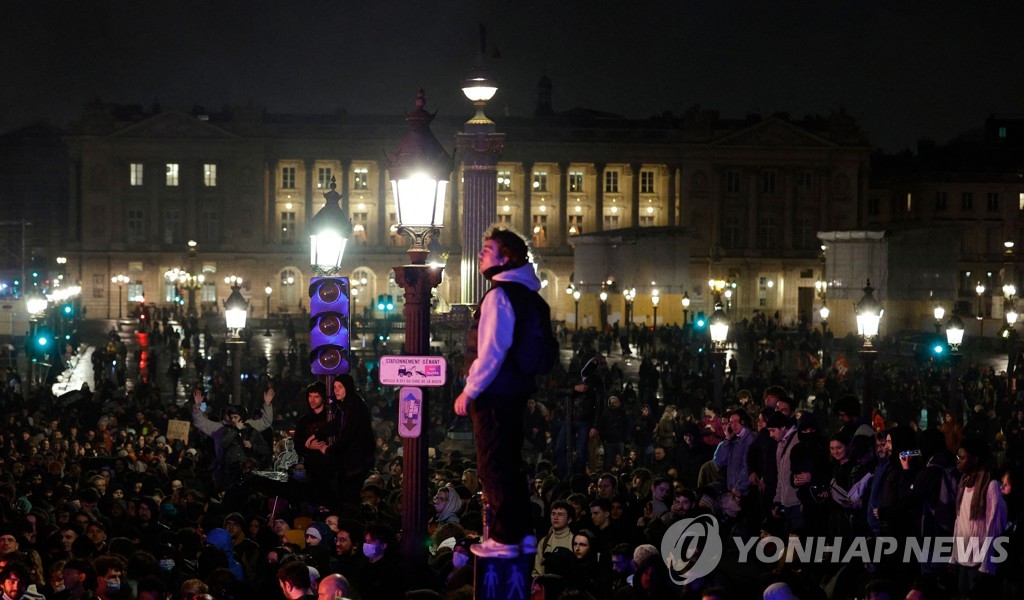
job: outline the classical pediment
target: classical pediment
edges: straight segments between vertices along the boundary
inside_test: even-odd
[[[137,123],[111,134],[111,137],[128,138],[141,138],[174,139],[182,138],[197,139],[228,139],[236,136],[218,127],[189,114],[175,111],[171,111],[158,114],[141,122]]]
[[[731,133],[711,142],[712,146],[775,147],[785,147],[789,148],[798,147],[815,147],[820,148],[836,146],[831,141],[785,121],[776,118],[766,120],[747,128]]]

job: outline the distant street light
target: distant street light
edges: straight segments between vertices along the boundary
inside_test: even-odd
[[[864,366],[863,415],[870,423],[873,417],[874,405],[874,400],[871,388],[873,380],[872,375],[874,362],[877,357],[877,353],[872,344],[872,339],[878,335],[880,321],[883,311],[881,305],[875,298],[873,294],[874,290],[868,280],[861,300],[856,305],[856,315],[858,332],[863,338],[863,345],[859,353]]]
[[[118,286],[118,319],[121,319],[123,315],[122,310],[123,301],[122,300],[122,286],[130,282],[130,279],[127,275],[119,274],[112,277],[110,280]]]

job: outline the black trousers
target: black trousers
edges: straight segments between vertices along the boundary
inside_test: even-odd
[[[528,485],[523,467],[522,453],[524,436],[523,418],[527,397],[503,396],[485,392],[471,402],[471,409],[477,458],[477,470],[491,513],[489,536],[504,544],[518,544],[526,534],[533,534]]]

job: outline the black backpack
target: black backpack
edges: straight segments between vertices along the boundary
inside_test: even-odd
[[[519,371],[526,375],[543,375],[549,373],[559,357],[559,345],[552,329],[549,306],[538,294],[520,283],[493,281],[493,287],[502,289],[510,301],[516,316],[513,334],[513,342],[508,354]]]

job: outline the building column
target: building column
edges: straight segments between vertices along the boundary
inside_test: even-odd
[[[388,247],[388,241],[390,236],[387,209],[387,181],[385,175],[386,169],[383,168],[378,170],[377,187],[377,194],[379,199],[377,207],[378,208],[377,245],[380,247]]]
[[[267,164],[266,180],[267,184],[265,192],[265,219],[264,238],[267,243],[273,244],[277,241],[274,237],[276,217],[277,172],[278,164],[276,160],[270,160]]]
[[[303,211],[302,230],[308,232],[309,225],[315,212],[313,193],[314,188],[313,172],[315,167],[312,159],[303,159],[304,176],[304,184],[305,188],[302,195],[303,199]],[[296,235],[296,243],[300,240],[301,236]]]
[[[676,226],[676,201],[677,197],[676,184],[676,180],[677,166],[670,163],[667,167],[668,172],[667,181],[666,210],[666,221],[668,226]]]
[[[532,181],[534,163],[533,162],[522,163],[524,171],[522,230],[527,241],[531,240],[533,235],[532,226]]]
[[[595,204],[595,217],[594,231],[597,232],[603,231],[604,184],[604,171],[606,167],[606,163],[595,163],[594,167],[597,173],[596,177]]]
[[[487,230],[494,222],[497,214],[497,164],[505,143],[505,134],[494,133],[494,124],[489,121],[485,123],[471,121],[465,124],[465,132],[456,134],[456,147],[462,159],[463,200],[461,221],[457,217],[451,223],[458,223],[459,230],[454,232],[461,243],[460,274],[460,303],[465,304],[476,304],[487,289],[487,280],[479,273],[476,256]],[[529,179],[524,196],[524,206],[528,204]],[[457,198],[457,190],[453,181],[452,198]]]
[[[782,190],[784,202],[782,233],[782,249],[788,250],[794,247],[794,229],[796,194],[795,177],[793,173],[787,171],[782,177]]]
[[[551,246],[563,246],[567,244],[568,236],[568,219],[569,215],[568,210],[569,168],[569,163],[562,162],[557,165],[560,171],[559,183],[560,187],[558,193],[558,210],[557,217],[559,221],[556,234],[551,237]]]
[[[749,178],[748,195],[748,216],[747,239],[747,249],[753,249],[758,248],[757,239],[757,234],[759,226],[758,217],[759,217],[758,204],[758,173],[752,173]]]
[[[341,159],[339,161],[341,172],[339,173],[340,177],[336,177],[337,190],[341,195],[341,207],[344,214],[351,219],[350,204],[350,198],[351,180],[350,173],[352,166],[352,160]]]
[[[640,205],[640,184],[642,164],[638,163],[631,163],[630,168],[632,172],[632,178],[631,190],[632,196],[630,200],[631,211],[630,226],[634,228],[639,227]]]

